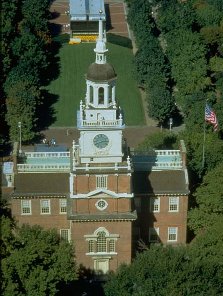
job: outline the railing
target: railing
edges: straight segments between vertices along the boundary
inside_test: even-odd
[[[155,150],[143,151],[131,150],[131,153],[134,157],[134,155],[137,156],[137,155],[142,156],[181,156],[181,151],[179,150]]]
[[[159,156],[180,156],[181,152],[180,154],[180,150],[155,150],[156,155]]]
[[[163,169],[161,170],[170,169],[182,169],[183,165],[183,162],[181,161],[177,161],[173,162],[169,161],[171,162],[137,162],[133,162],[133,168],[136,170],[148,170],[146,169],[154,170],[158,170]]]
[[[25,152],[25,156],[28,158],[66,158],[70,157],[70,152]]]
[[[70,171],[70,163],[69,165],[67,164],[17,164],[18,173],[19,172],[29,172],[46,171]]]
[[[79,171],[77,170],[81,171],[82,170],[87,171],[96,170],[100,171],[101,170],[105,171],[108,170],[112,170],[116,171],[122,169],[127,170],[131,170],[131,167],[127,165],[128,166],[117,166],[113,165],[115,166],[99,166],[95,167],[89,166],[80,166],[82,167],[78,166],[79,167],[74,166],[73,169],[75,171]]]

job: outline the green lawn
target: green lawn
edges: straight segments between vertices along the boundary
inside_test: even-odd
[[[73,45],[63,44],[59,52],[60,58],[60,74],[58,78],[50,83],[50,84],[47,88],[51,94],[58,95],[59,99],[53,106],[55,112],[56,120],[52,126],[76,126],[76,112],[79,107],[79,103],[81,99],[84,100],[86,89],[84,74],[87,72],[88,67],[95,59],[95,55],[93,51],[95,44],[84,43],[86,44]],[[121,107],[124,111],[125,121],[127,125],[144,125],[144,114],[139,91],[137,87],[136,83],[132,77],[132,51],[128,48],[108,43],[109,51],[107,55],[107,61],[113,65],[118,75],[116,93],[116,97]]]

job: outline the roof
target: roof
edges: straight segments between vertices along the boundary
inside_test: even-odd
[[[102,19],[103,20],[105,20],[106,16],[105,18],[104,0],[70,0],[70,12],[71,18],[72,20],[81,21],[87,20],[89,18],[90,21]],[[103,11],[100,14],[99,11]]]
[[[188,185],[186,171],[182,170],[164,170],[162,171],[154,171],[140,172],[134,173],[133,180],[133,190],[134,194],[147,194],[151,195],[162,194],[189,194]]]
[[[92,63],[89,67],[86,76],[86,78],[89,80],[98,82],[103,81],[108,81],[116,78],[117,76],[113,67],[113,66],[108,63],[102,64]]]
[[[32,196],[58,196],[65,195],[69,193],[69,173],[20,173],[15,175],[15,190],[12,195],[13,197]]]

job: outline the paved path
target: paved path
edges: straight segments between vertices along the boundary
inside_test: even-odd
[[[160,130],[158,127],[146,126],[137,126],[135,127],[126,127],[123,132],[123,135],[126,139],[129,147],[136,148],[145,138],[147,136],[151,134]],[[43,131],[43,134],[46,138],[48,140],[55,138],[57,143],[64,144],[68,146],[71,146],[73,140],[78,141],[79,135],[79,131],[75,128],[69,127],[71,128],[66,128],[60,127],[62,128],[51,128],[47,130]]]
[[[135,46],[133,33],[131,32],[127,23],[127,8],[123,0],[105,0],[106,9],[109,13],[110,19],[110,27],[107,32],[115,34],[132,39],[133,43],[133,54],[137,50]],[[143,107],[145,112],[146,126],[128,127],[124,130],[123,135],[126,139],[129,147],[135,148],[144,140],[146,136],[160,129],[156,126],[156,122],[149,118],[147,112],[147,105],[144,92],[140,90],[141,94]],[[66,127],[56,128],[52,127],[42,132],[45,137],[49,140],[55,137],[57,143],[64,144],[70,146],[73,140],[77,141],[79,137],[79,132],[76,128],[72,127],[64,128]],[[61,26],[61,33],[69,33],[69,27],[65,27],[69,23],[69,19],[65,12],[69,10],[69,0],[55,0],[52,4],[50,11],[53,13],[54,17],[51,22]]]

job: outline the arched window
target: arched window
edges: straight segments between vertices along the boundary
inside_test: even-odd
[[[105,252],[107,251],[106,240],[106,233],[104,231],[100,231],[99,233],[98,231],[97,244],[97,252]]]
[[[100,104],[104,104],[104,88],[102,87],[100,87],[98,91],[99,103]]]
[[[93,86],[90,86],[90,103],[93,104],[93,93],[94,91]]]
[[[91,254],[100,253],[111,253],[115,254],[116,250],[115,249],[116,242],[119,237],[119,235],[117,234],[111,234],[103,227],[99,227],[94,233],[94,234],[85,235],[85,237],[88,242],[88,253],[93,253]]]
[[[112,101],[112,88],[113,88],[110,84],[109,89],[109,103],[113,102]]]

